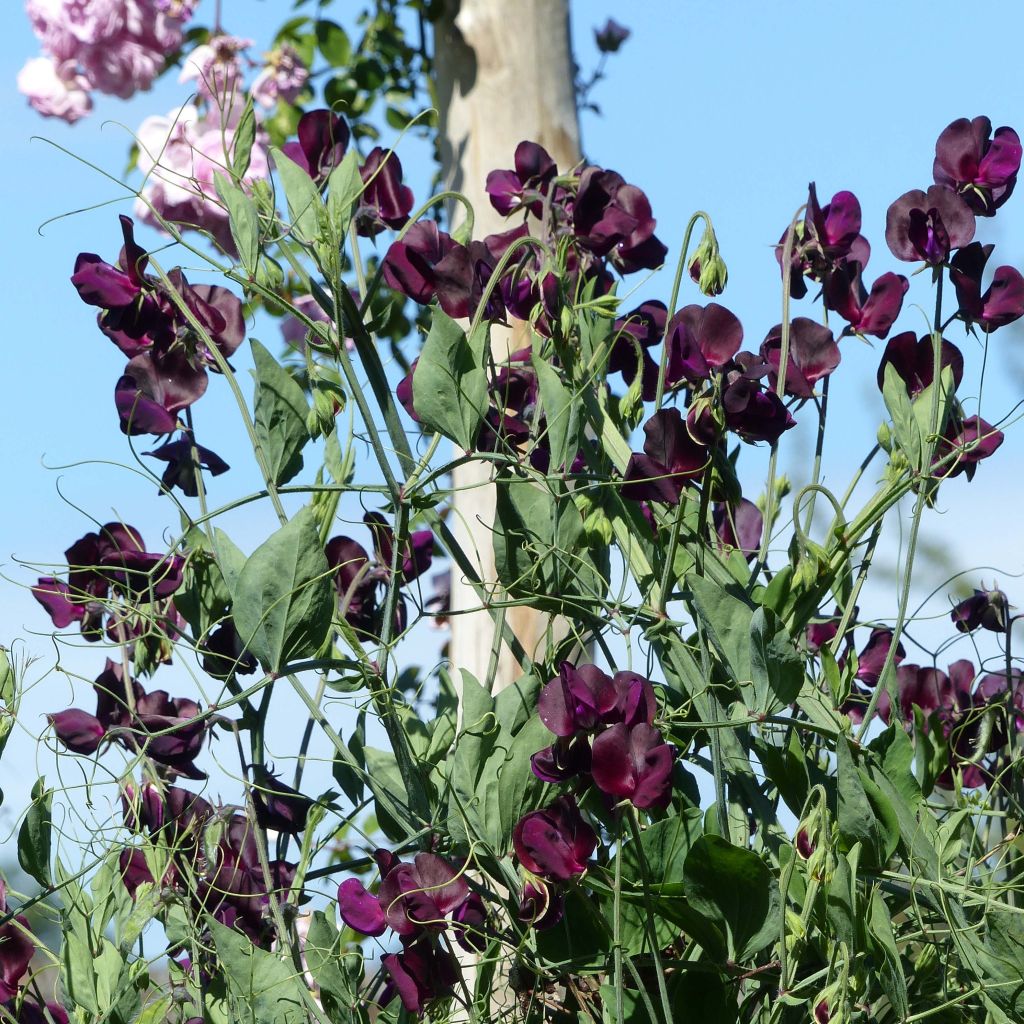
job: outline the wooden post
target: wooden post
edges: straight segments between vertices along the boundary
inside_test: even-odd
[[[435,27],[435,54],[442,169],[445,187],[460,191],[470,199],[475,215],[474,238],[509,227],[491,206],[484,190],[486,175],[491,169],[511,167],[516,146],[523,140],[537,141],[547,149],[563,173],[580,160],[579,129],[569,31],[568,0],[448,0],[448,8]],[[495,581],[492,535],[495,495],[488,464],[480,462],[459,466],[454,474],[453,532],[485,582]],[[456,686],[461,683],[460,668],[485,681],[494,638],[493,624],[486,610],[452,616],[450,655]],[[542,651],[547,617],[532,609],[516,607],[509,610],[508,622],[528,653]],[[454,569],[452,583],[452,610],[480,608],[479,598]],[[515,680],[520,668],[504,646],[491,687],[495,693]],[[494,330],[491,342],[498,360],[514,349],[517,331]],[[452,212],[458,219],[461,205]]]

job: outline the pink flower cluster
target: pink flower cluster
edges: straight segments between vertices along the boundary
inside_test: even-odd
[[[92,110],[91,90],[124,98],[149,88],[170,54],[181,46],[184,28],[199,0],[27,0],[26,10],[33,29],[41,44],[43,55],[30,59],[18,74],[18,87],[38,113],[74,123]]]
[[[215,174],[226,174],[231,164],[241,107],[238,103],[226,112],[211,105],[202,114],[196,106],[188,104],[166,115],[148,117],[138,129],[138,167],[146,179],[134,208],[139,220],[160,228],[160,219],[207,232],[224,251],[234,252],[227,211],[216,196]],[[247,180],[267,178],[269,171],[265,137],[259,131],[251,151]]]

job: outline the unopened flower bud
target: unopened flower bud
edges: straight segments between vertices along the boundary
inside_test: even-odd
[[[719,296],[724,290],[728,280],[728,273],[726,265],[720,254],[717,238],[711,225],[707,226],[690,264],[689,271],[692,280],[696,283],[703,294],[710,297]]]

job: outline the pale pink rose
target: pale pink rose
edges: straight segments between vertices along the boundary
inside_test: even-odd
[[[239,54],[252,44],[252,40],[226,35],[211,38],[209,43],[198,46],[186,57],[179,79],[180,83],[193,83],[199,97],[207,99],[219,107],[232,107],[242,92],[243,70]]]
[[[284,44],[269,54],[267,63],[252,84],[251,93],[254,102],[266,108],[272,108],[279,100],[289,103],[294,103],[309,78],[309,72],[293,47]]]
[[[18,90],[26,95],[31,106],[43,116],[60,118],[70,124],[87,115],[92,107],[92,101],[87,90],[88,83],[77,72],[73,62],[66,62],[58,67],[53,60],[43,57],[29,59],[17,76]]]
[[[124,99],[130,98],[135,92],[148,89],[163,66],[165,55],[148,47],[127,35],[121,35],[104,45],[85,48],[80,55],[83,71],[90,82],[98,91]]]
[[[189,105],[164,117],[147,118],[137,133],[139,145],[138,167],[147,178],[135,208],[138,218],[159,227],[156,213],[168,221],[208,232],[223,250],[233,252],[227,214],[216,195],[215,173],[225,173],[231,161],[235,131],[233,127],[222,124],[215,112],[211,116],[199,117],[196,107]],[[267,177],[269,173],[265,134],[258,132],[251,154],[247,180]]]

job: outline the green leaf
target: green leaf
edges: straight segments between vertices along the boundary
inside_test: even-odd
[[[280,672],[289,661],[313,656],[318,652],[330,632],[335,602],[335,592],[328,565],[311,510],[307,506],[265,541],[246,562],[236,584],[234,596],[234,620],[240,639],[268,672]]]
[[[866,865],[879,868],[889,860],[899,841],[899,824],[892,809],[884,795],[868,774],[862,771],[854,761],[849,743],[845,737],[838,737],[837,746],[838,826],[846,849],[850,849],[856,842],[863,844]]]
[[[352,952],[342,953],[341,937],[331,918],[320,911],[314,911],[304,945],[304,955],[308,968],[318,987],[321,1000],[331,1019],[356,1024],[367,1019],[364,1000],[359,993],[364,970],[362,955]]]
[[[276,171],[284,189],[292,225],[292,234],[299,241],[306,244],[315,244],[320,238],[322,223],[327,219],[322,200],[315,184],[307,171],[293,161],[279,149],[275,147],[270,150]]]
[[[779,931],[780,897],[777,886],[768,867],[756,853],[733,845],[720,836],[704,835],[693,843],[686,858],[683,873],[684,890],[691,908],[717,924],[727,937],[730,956],[738,963],[746,962],[778,937]]]
[[[736,997],[726,985],[721,975],[706,972],[680,971],[666,977],[666,986],[672,1022],[699,1022],[703,1024],[734,1024],[738,1016]],[[626,1024],[665,1024],[665,1015],[657,988],[652,982],[648,985],[647,996],[656,1015],[653,1022],[644,999],[638,990],[629,986],[633,984],[629,970],[623,973],[627,983],[623,991],[623,1019]],[[600,989],[603,1005],[605,1023],[614,1024],[616,1003],[614,986],[604,984]]]
[[[245,106],[234,132],[231,166],[233,176],[237,180],[244,178],[250,166],[252,149],[256,139],[256,120],[253,100],[251,94],[247,99]]]
[[[19,831],[18,844],[18,861],[23,870],[44,887],[52,885],[50,868],[53,789],[45,789],[45,778],[39,777],[33,787],[31,793],[32,803]]]
[[[555,471],[571,459],[578,447],[578,425],[579,404],[573,402],[571,393],[564,385],[559,374],[548,361],[533,353],[532,364],[536,373],[547,427],[547,440],[551,455],[551,470]]]
[[[878,955],[876,962],[880,960],[879,981],[898,1019],[903,1021],[909,1014],[907,986],[901,959],[888,908],[879,890],[875,888],[868,908],[867,933]]]
[[[20,700],[17,687],[17,676],[11,663],[8,650],[0,646],[0,702],[3,706],[0,710],[0,755],[2,755],[12,729],[17,717]],[[2,803],[2,791],[0,791],[0,803]]]
[[[227,982],[228,992],[234,1003],[234,1020],[239,1024],[306,1024],[309,1018],[303,995],[303,983],[292,964],[281,959],[277,954],[257,948],[241,933],[226,927],[215,920],[209,919],[208,923]]]
[[[893,364],[886,363],[883,374],[883,399],[893,423],[893,432],[896,442],[905,455],[911,467],[917,470],[921,466],[923,442],[918,425],[905,383]]]
[[[755,697],[754,709],[766,713],[771,713],[795,701],[804,681],[804,665],[787,630],[780,624],[774,612],[766,608],[758,608],[753,614],[750,625],[750,665]]]
[[[687,856],[693,843],[701,837],[703,813],[699,808],[690,808],[682,813],[651,824],[640,833],[643,858],[633,842],[624,844],[622,854],[622,878],[628,880],[633,888],[642,891],[646,863],[647,889],[656,897],[666,890],[677,896]]]
[[[752,677],[750,658],[752,646],[751,639],[752,630],[751,625],[754,610],[743,595],[742,587],[734,586],[724,587],[706,578],[693,575],[686,578],[686,584],[692,593],[695,610],[706,628],[709,640],[725,663],[731,669],[734,680],[740,683],[749,682]]]
[[[417,415],[427,429],[440,432],[468,451],[475,446],[480,427],[488,407],[487,379],[484,367],[488,335],[484,324],[469,339],[458,324],[439,309],[434,309],[431,326],[413,376],[413,403]]]
[[[352,55],[352,48],[348,36],[342,27],[332,21],[326,20],[319,20],[316,25],[316,32],[317,44],[321,53],[332,67],[346,67],[351,63]]]
[[[256,339],[250,339],[255,367],[254,427],[267,463],[267,469],[272,481],[279,485],[287,483],[301,471],[303,464],[302,449],[310,439],[306,423],[309,408],[301,388],[295,380]]]
[[[515,735],[507,746],[502,746],[503,758],[495,767],[498,810],[497,818],[499,827],[493,843],[497,853],[501,855],[511,850],[512,834],[515,826],[523,815],[545,805],[549,787],[534,775],[531,765],[531,755],[551,744],[552,736],[538,716],[534,716]],[[503,739],[511,735],[502,729]]]
[[[256,276],[260,245],[259,216],[255,203],[242,189],[223,173],[217,172],[215,176],[215,186],[218,194],[228,211],[230,230],[242,264],[250,278]]]
[[[338,239],[345,239],[356,205],[364,187],[359,170],[358,152],[353,148],[348,151],[341,163],[331,170],[328,180],[327,204],[328,217]]]

